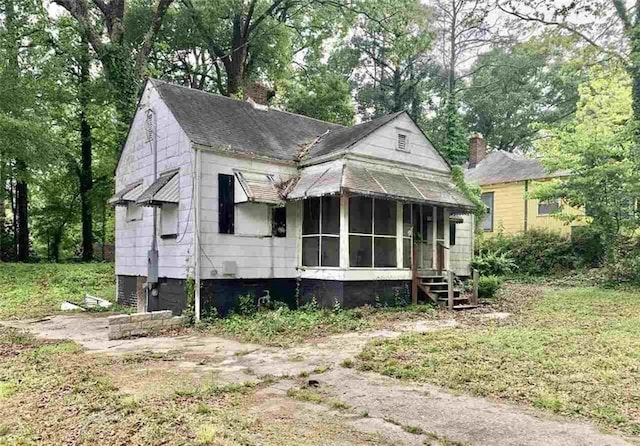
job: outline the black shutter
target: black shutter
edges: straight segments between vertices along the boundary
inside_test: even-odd
[[[275,237],[286,237],[286,207],[276,207],[272,209],[272,235]]]
[[[218,174],[218,185],[219,219],[219,233],[234,234],[234,175]]]
[[[456,242],[456,223],[450,223],[450,229],[449,233],[450,237],[450,246],[455,246]]]

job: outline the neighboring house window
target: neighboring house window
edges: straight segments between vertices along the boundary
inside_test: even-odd
[[[456,242],[456,223],[450,223],[449,226],[449,245],[451,246],[455,246]]]
[[[413,212],[414,207],[410,204],[403,204],[403,231],[402,235],[403,239],[403,268],[411,268],[412,264],[411,262],[412,256],[412,243],[413,221],[414,223]]]
[[[340,197],[330,197],[312,198],[304,200],[302,240],[302,265],[313,267],[338,267],[340,255]]]
[[[539,201],[538,204],[538,215],[548,215],[553,213],[559,210],[559,201],[557,200],[553,200],[551,201],[545,201],[543,202]]]
[[[218,197],[219,213],[218,217],[219,233],[230,234],[234,234],[234,228],[235,224],[234,217],[234,185],[235,177],[232,175],[218,174]]]
[[[129,222],[135,221],[142,220],[143,216],[143,209],[133,202],[128,202],[126,210],[126,221]]]
[[[162,238],[172,238],[177,236],[178,230],[178,212],[179,208],[177,204],[166,203],[161,206],[160,211],[160,218],[161,234],[160,234]]]
[[[272,235],[275,237],[286,237],[286,207],[276,207],[272,209]]]
[[[396,250],[396,241],[397,225],[396,214],[397,206],[395,201],[385,200],[376,200],[365,197],[350,197],[349,202],[349,258],[351,267],[397,267]]]
[[[482,221],[482,229],[486,232],[493,232],[494,207],[494,195],[493,191],[488,193],[484,193],[480,196],[485,205],[487,209],[487,211]]]
[[[400,132],[397,135],[397,147],[396,145],[397,150],[402,151],[409,151],[408,136],[408,134]]]

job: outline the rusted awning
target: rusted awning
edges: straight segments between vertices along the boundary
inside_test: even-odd
[[[464,196],[456,187],[448,177],[421,177],[412,172],[405,172],[399,169],[386,169],[355,163],[330,163],[326,165],[316,165],[302,170],[297,184],[288,195],[288,199],[298,199],[349,192],[354,194],[367,195],[387,199],[444,206],[448,207],[459,213],[473,212],[474,204]]]
[[[271,174],[243,171],[233,171],[242,189],[244,197],[237,198],[236,202],[253,202],[277,205],[281,205],[284,201],[279,191],[275,178]]]
[[[180,188],[178,170],[174,170],[163,174],[140,195],[136,202],[139,206],[160,206],[163,204],[179,204],[179,190]]]
[[[123,189],[119,191],[107,201],[112,206],[125,206],[132,202],[135,202],[140,195],[143,191],[143,185],[142,181],[138,181],[127,186]]]

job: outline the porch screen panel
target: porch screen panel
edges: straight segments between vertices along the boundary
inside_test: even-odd
[[[410,204],[403,204],[403,231],[402,235],[403,239],[403,268],[411,268],[412,249],[413,225],[413,210],[414,206]]]
[[[235,214],[234,186],[235,177],[232,175],[218,174],[218,197],[219,213],[218,217],[219,233],[230,234],[234,234],[235,220]]]
[[[351,197],[349,201],[349,252],[350,266],[367,268],[376,267],[397,267],[396,243],[397,231],[397,205],[395,201],[387,200],[378,200],[367,197]]]
[[[302,265],[312,267],[339,267],[339,249],[340,207],[339,197],[322,197],[320,198],[311,198],[304,201],[303,217],[302,254]]]

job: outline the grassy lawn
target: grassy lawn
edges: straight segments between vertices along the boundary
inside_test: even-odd
[[[262,394],[273,381],[267,378],[248,384],[225,384],[218,380],[216,373],[205,366],[197,373],[183,365],[186,358],[179,352],[160,354],[142,353],[126,356],[110,356],[84,353],[78,345],[70,342],[41,341],[18,331],[0,328],[0,445],[60,445],[65,444],[99,446],[128,445],[247,445],[309,446],[320,444],[354,444],[391,445],[376,435],[357,432],[342,422],[341,418],[329,419],[317,413],[309,413],[301,403],[285,395],[272,400]]]
[[[492,397],[527,404],[560,414],[586,417],[608,427],[640,435],[640,292],[606,290],[599,288],[574,288],[559,290],[546,289],[543,295],[533,299],[510,320],[466,328],[429,333],[405,335],[397,339],[374,341],[361,353],[357,365],[361,370],[372,370],[397,378],[430,383],[475,395]]]
[[[115,279],[113,265],[104,263],[82,264],[30,264],[0,263],[0,319],[41,317],[58,311],[63,300],[80,301],[86,292],[113,301],[115,294]]]

